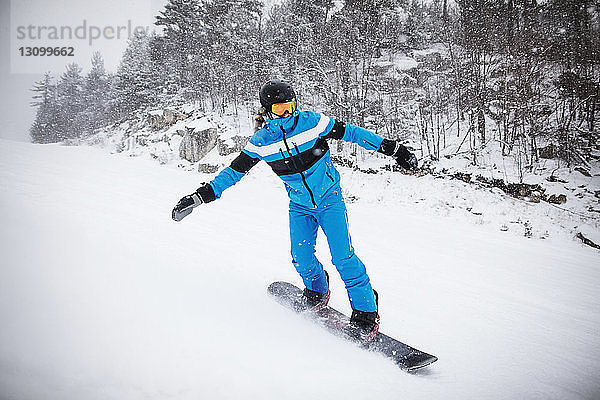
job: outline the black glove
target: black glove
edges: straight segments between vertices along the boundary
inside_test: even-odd
[[[395,155],[396,161],[402,168],[409,170],[417,170],[418,166],[418,162],[417,158],[414,153],[412,153],[404,146],[400,144],[398,150]]]
[[[178,222],[180,221],[192,212],[193,209],[203,203],[206,203],[215,200],[215,196],[214,191],[209,184],[204,184],[199,188],[195,192],[180,199],[175,207],[172,212],[172,219]]]
[[[403,168],[409,170],[416,170],[418,167],[418,161],[415,155],[409,151],[406,147],[396,141],[384,139],[379,150],[378,151],[386,155],[391,156],[395,158],[397,163]]]

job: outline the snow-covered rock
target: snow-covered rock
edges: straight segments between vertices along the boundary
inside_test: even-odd
[[[199,161],[217,145],[217,129],[211,127],[197,132],[194,128],[187,128],[180,145],[180,157],[193,163]]]
[[[206,113],[190,104],[186,104],[181,106],[141,111],[134,114],[125,120],[97,131],[94,135],[85,139],[84,143],[107,148],[110,152],[123,153],[132,156],[149,156],[163,164],[173,163],[188,168],[195,168],[202,172],[213,172],[230,162],[234,153],[238,153],[247,142],[248,136],[241,135],[238,131],[216,114],[212,113]],[[218,150],[213,154],[213,149]]]

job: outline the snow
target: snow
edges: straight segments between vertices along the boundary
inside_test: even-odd
[[[267,296],[266,288],[274,279],[301,283],[290,263],[286,195],[278,179],[263,162],[218,201],[200,207],[179,224],[170,220],[170,211],[179,198],[212,176],[178,169],[174,162],[160,166],[153,158],[111,154],[100,148],[38,145],[0,140],[0,399],[147,399],[250,398],[273,399],[335,398],[418,399],[597,399],[600,395],[600,261],[598,250],[585,246],[557,224],[569,217],[552,214],[553,206],[513,201],[496,192],[474,188],[461,182],[389,173],[370,175],[341,168],[348,205],[353,242],[380,294],[381,331],[438,356],[440,361],[416,374],[406,374],[388,361],[334,337],[307,320],[286,310]],[[320,235],[316,253],[332,274],[332,306],[348,313],[347,298],[342,284],[333,271],[325,239]],[[529,220],[536,231],[550,231],[545,240],[523,237],[523,227],[513,221]]]
[[[414,58],[406,56],[399,54],[389,55],[389,59],[382,60],[377,62],[377,65],[384,67],[385,66],[391,67],[395,67],[396,70],[400,71],[404,71],[413,69],[418,67],[418,62]]]
[[[341,171],[347,178],[345,188],[348,199],[361,198],[366,201],[392,203],[407,202],[424,213],[465,218],[476,224],[488,224],[501,230],[541,238],[561,236],[568,239],[580,234],[596,243],[600,243],[600,222],[598,204],[600,193],[600,164],[594,162],[587,176],[559,160],[540,160],[531,171],[523,168],[517,154],[502,156],[501,145],[495,138],[499,137],[496,125],[490,119],[489,141],[487,145],[478,149],[475,164],[470,151],[456,153],[465,136],[456,134],[456,123],[448,131],[444,140],[446,146],[439,161],[432,163],[425,149],[425,143],[412,139],[403,140],[404,144],[412,148],[421,161],[421,165],[431,167],[434,173],[419,180],[420,184],[406,187],[396,174],[385,173],[382,169],[389,169],[394,162],[390,157],[367,151],[354,144],[346,144],[340,153],[336,146],[331,146],[332,155],[352,162],[360,169],[378,171],[374,176],[348,170]],[[186,103],[158,111],[133,113],[128,119],[116,125],[103,128],[90,137],[80,140],[76,144],[99,146],[111,152],[129,156],[151,158],[164,165],[190,170],[198,170],[201,164],[221,169],[229,164],[239,154],[235,150],[242,139],[252,136],[253,119],[249,109],[220,116],[215,113],[206,113],[193,104]],[[192,163],[181,159],[179,149],[185,131],[192,130],[199,132],[209,128],[216,128],[219,140],[235,151],[223,156],[218,148],[214,148],[198,162]],[[499,188],[487,188],[477,178],[501,180],[507,184],[521,182],[532,185],[542,185],[547,199],[561,196],[567,201],[556,204],[543,201],[539,205],[505,196]],[[152,126],[148,120],[148,113],[157,115],[178,114],[178,120]],[[438,182],[439,178],[449,179],[456,173],[472,175],[471,185],[458,182]],[[434,194],[430,193],[429,187],[439,188]],[[408,130],[417,129],[407,121]],[[381,191],[372,191],[371,187],[380,187]]]

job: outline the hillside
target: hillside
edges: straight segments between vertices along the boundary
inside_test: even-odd
[[[357,197],[348,204],[353,241],[381,295],[382,330],[439,356],[439,362],[415,376],[401,372],[393,364],[328,335],[310,322],[290,313],[266,296],[266,286],[273,280],[299,281],[288,259],[287,196],[266,165],[261,164],[219,201],[204,206],[178,225],[170,220],[170,209],[179,198],[210,176],[159,163],[149,157],[126,157],[94,148],[0,142],[0,213],[3,223],[0,240],[0,386],[2,399],[92,399],[233,398],[300,399],[319,393],[324,398],[431,399],[595,399],[600,392],[599,278],[598,252],[566,236],[552,234],[544,240],[525,238],[517,225],[501,232],[496,221],[529,214],[545,222],[543,213],[531,212],[533,206],[517,201],[509,208],[502,194],[479,189],[461,182],[391,173],[372,176],[341,167],[347,191]],[[332,305],[348,313],[347,299],[340,280],[332,274]],[[323,237],[318,243],[318,255],[333,274]],[[481,216],[465,210],[484,210]],[[539,227],[552,229],[551,221]]]
[[[411,205],[430,215],[449,215],[478,224],[490,225],[495,230],[510,231],[524,236],[544,239],[554,236],[575,240],[581,234],[593,244],[600,244],[600,164],[587,169],[573,168],[556,159],[542,161],[534,171],[523,171],[514,157],[502,157],[499,147],[493,144],[478,152],[479,164],[473,164],[471,153],[454,155],[449,149],[459,147],[461,138],[448,137],[447,155],[434,163],[428,158],[422,159],[424,143],[417,141],[406,141],[420,159],[420,170],[416,175],[415,185],[408,188],[402,186],[402,174],[389,157],[362,149],[356,145],[337,141],[330,146],[332,155],[338,166],[349,166],[341,171],[345,178],[343,186],[347,200],[364,199],[371,202]],[[139,111],[125,120],[100,130],[90,137],[73,143],[96,146],[112,153],[155,160],[159,164],[172,168],[208,173],[204,179],[208,181],[233,160],[252,134],[250,113],[219,115],[202,111],[190,104]],[[378,187],[380,191],[373,191],[371,187]]]

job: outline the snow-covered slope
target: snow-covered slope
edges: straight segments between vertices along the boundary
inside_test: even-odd
[[[562,235],[551,235],[545,240],[528,240],[515,228],[503,233],[494,222],[477,222],[447,202],[450,195],[458,202],[471,202],[472,211],[493,209],[493,215],[507,218],[499,202],[489,204],[498,194],[473,189],[460,183],[392,174],[370,177],[343,170],[343,181],[357,200],[348,204],[353,242],[381,296],[382,331],[439,356],[440,360],[429,369],[414,375],[404,373],[389,362],[337,339],[267,298],[266,287],[273,280],[299,281],[288,257],[287,198],[277,179],[263,163],[216,202],[200,207],[180,224],[170,220],[170,211],[176,201],[210,177],[162,165],[145,158],[131,158],[88,147],[41,146],[0,140],[0,399],[238,399],[242,398],[281,399],[329,398],[368,399],[597,399],[600,394],[600,258],[597,251]],[[348,312],[345,290],[330,264],[326,243],[321,236],[317,254],[332,274],[332,305]],[[531,209],[515,207],[504,210],[521,217]]]
[[[432,163],[422,150],[415,150],[421,162],[420,175],[427,174],[407,188],[404,180],[397,174],[386,173],[395,162],[392,158],[364,149],[352,143],[337,142],[330,147],[334,160],[355,166],[354,170],[342,168],[341,172],[346,180],[345,193],[348,200],[359,198],[365,201],[378,203],[385,202],[397,205],[406,203],[427,214],[452,216],[479,224],[488,224],[497,229],[534,238],[562,237],[575,238],[579,233],[596,244],[600,244],[600,163],[589,170],[588,177],[572,167],[567,167],[559,160],[542,160],[534,171],[526,172],[519,168],[514,156],[502,157],[500,147],[492,145],[478,151],[479,164],[474,165],[471,154],[453,155]],[[164,166],[192,171],[218,171],[229,165],[252,135],[253,119],[249,110],[219,116],[214,113],[206,113],[193,104],[139,111],[120,122],[96,131],[93,135],[71,143],[99,147],[108,152],[151,159]],[[524,174],[522,183],[539,187],[536,191],[538,204],[503,195],[500,182],[505,186],[520,183],[519,171]],[[470,183],[435,181],[440,178],[451,180],[458,176]],[[207,129],[214,129],[216,133],[215,141],[211,140]],[[406,142],[418,149],[424,143]],[[562,197],[562,201],[546,201],[553,197]],[[377,174],[366,174],[361,171],[377,171]],[[536,196],[522,195],[520,199],[527,199]],[[194,132],[193,140],[185,132]],[[454,136],[449,142],[461,139]],[[374,186],[382,190],[373,191]],[[495,188],[489,183],[495,181]]]

